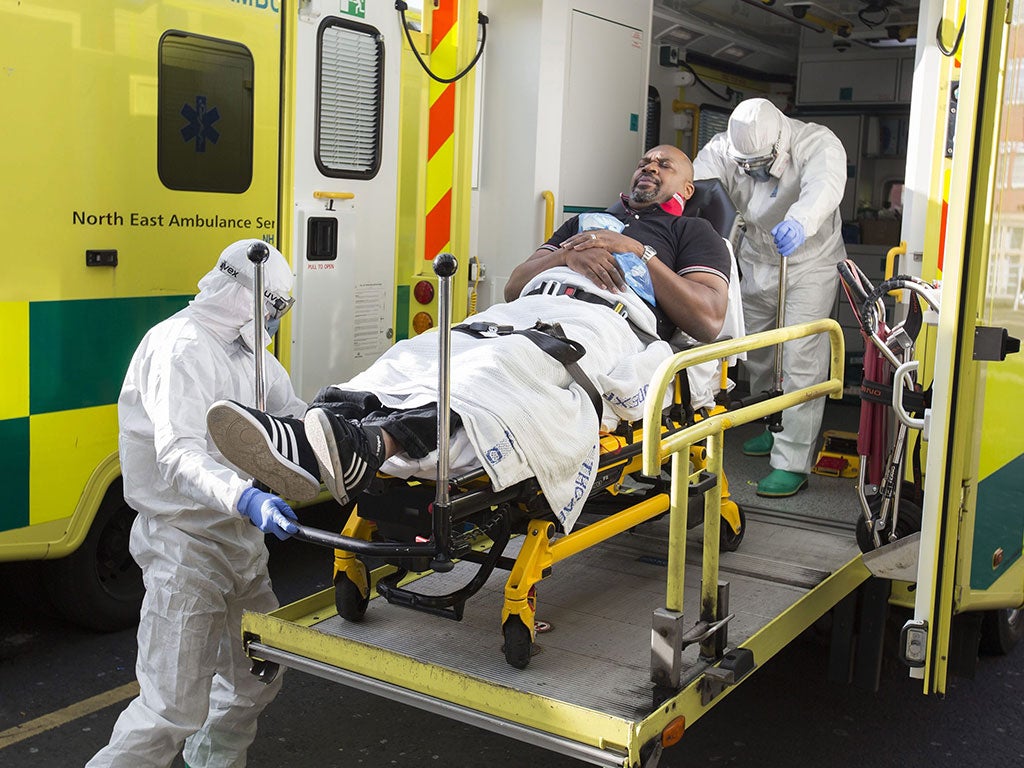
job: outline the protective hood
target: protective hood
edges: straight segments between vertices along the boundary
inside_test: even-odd
[[[253,282],[254,266],[246,255],[251,244],[263,242],[256,239],[245,239],[234,242],[222,251],[216,264],[198,283],[199,292],[190,304],[194,315],[227,342],[239,337],[250,350],[255,350]],[[267,244],[269,256],[263,267],[264,290],[282,297],[289,297],[293,286],[293,275],[286,259],[274,246]],[[269,335],[263,330],[261,348],[270,343]]]
[[[778,178],[789,165],[792,128],[788,120],[772,102],[761,98],[752,98],[744,101],[737,105],[729,119],[727,133],[729,144],[729,153],[734,159],[754,160],[775,154],[776,158],[770,169],[771,176]]]

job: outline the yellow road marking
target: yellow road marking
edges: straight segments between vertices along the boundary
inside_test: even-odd
[[[11,728],[0,733],[0,751],[25,739],[30,738],[135,696],[139,694],[139,685],[136,680],[119,687],[81,701],[23,724]]]

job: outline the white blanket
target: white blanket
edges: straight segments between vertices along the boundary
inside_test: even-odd
[[[481,464],[498,490],[535,475],[548,502],[566,532],[571,530],[594,483],[599,457],[598,420],[588,395],[572,378],[564,366],[521,334],[482,339],[458,331],[451,334],[451,408],[463,418],[465,436],[456,435],[451,445],[452,471],[456,473]],[[539,294],[492,307],[470,318],[525,329],[539,320],[560,324],[566,336],[587,349],[579,364],[605,398],[601,425],[609,430],[621,419],[641,419],[648,386],[655,369],[672,352],[666,341],[656,340],[645,348],[625,319],[609,308],[566,297]],[[430,331],[395,345],[366,371],[338,387],[342,389],[373,392],[385,406],[404,409],[436,402],[438,387],[438,334]],[[543,280],[561,280],[627,306],[631,320],[652,334],[656,325],[651,311],[630,291],[620,294],[606,293],[572,270],[562,267],[543,273],[523,289],[525,295]],[[434,475],[436,452],[420,461],[401,455],[386,462],[381,470],[399,476]]]

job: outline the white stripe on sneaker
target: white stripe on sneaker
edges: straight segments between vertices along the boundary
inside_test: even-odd
[[[367,464],[360,461],[360,467],[355,477],[350,478],[348,473],[345,474],[344,479],[346,487],[352,487],[358,484],[364,475],[367,468]]]
[[[275,419],[268,417],[267,419],[270,425],[270,435],[272,444],[275,450],[279,453],[283,453],[282,448],[282,443],[279,425]]]
[[[283,429],[285,439],[285,443],[281,449],[281,453],[294,463],[299,465],[299,455],[297,441],[293,427],[286,422],[282,422],[281,425]]]

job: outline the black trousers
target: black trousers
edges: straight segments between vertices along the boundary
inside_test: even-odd
[[[374,394],[368,392],[348,391],[329,385],[318,392],[309,406],[321,408],[339,417],[364,425],[377,427],[386,431],[411,458],[418,459],[424,457],[437,448],[437,433],[438,407],[436,403],[410,409],[395,409],[384,406]],[[450,415],[450,434],[462,426],[461,417],[453,411]]]

